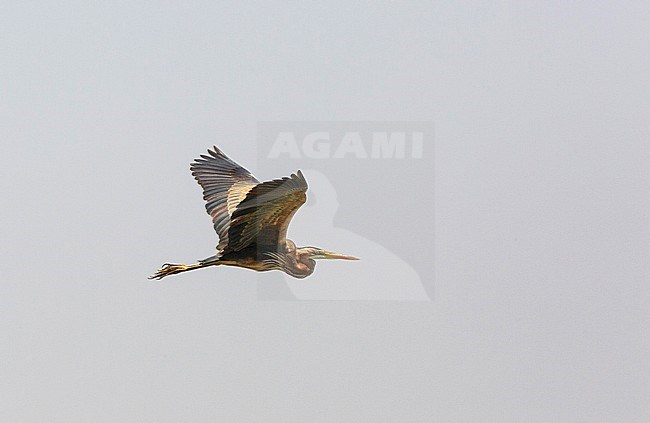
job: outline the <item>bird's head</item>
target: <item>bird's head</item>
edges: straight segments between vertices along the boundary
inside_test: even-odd
[[[355,257],[332,252],[315,247],[297,247],[293,241],[287,239],[285,245],[284,253],[277,254],[273,253],[266,253],[271,257],[267,260],[274,266],[292,276],[301,279],[306,277],[313,273],[316,263],[315,259],[331,259],[354,260],[360,260]]]
[[[330,259],[353,260],[360,260],[357,258],[352,256],[336,253],[319,248],[315,247],[300,247],[296,249],[297,255],[302,258],[315,260],[318,259]]]

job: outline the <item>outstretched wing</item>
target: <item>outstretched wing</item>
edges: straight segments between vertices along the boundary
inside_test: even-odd
[[[291,219],[297,210],[306,200],[307,183],[301,171],[288,177],[269,181],[257,185],[248,191],[244,200],[239,203],[232,214],[230,222],[228,251],[238,251],[249,246],[266,247],[277,247],[286,243],[286,233]]]
[[[193,175],[203,189],[203,197],[206,202],[206,211],[212,218],[215,230],[220,238],[217,248],[220,252],[225,249],[229,243],[229,231],[231,224],[231,217],[237,206],[246,196],[249,191],[259,184],[258,180],[247,170],[229,158],[214,145],[213,150],[208,150],[209,155],[202,155],[191,164],[190,168]]]

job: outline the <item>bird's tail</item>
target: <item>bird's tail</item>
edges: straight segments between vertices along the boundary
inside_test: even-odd
[[[196,263],[188,265],[184,264],[176,264],[166,263],[154,274],[148,277],[151,279],[155,279],[159,280],[167,276],[176,274],[201,268],[211,266],[219,264],[215,261],[210,262],[202,260]]]

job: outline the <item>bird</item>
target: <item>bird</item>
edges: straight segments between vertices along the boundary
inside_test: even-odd
[[[180,264],[166,263],[148,279],[158,280],[171,275],[212,266],[235,266],[261,272],[273,270],[278,270],[298,279],[306,278],[314,272],[317,259],[360,260],[356,257],[337,253],[311,246],[297,247],[295,242],[286,237],[289,224],[296,211],[306,202],[307,181],[300,170],[287,177],[260,182],[247,170],[228,157],[217,146],[213,147],[190,164],[191,173],[202,188],[206,211],[211,216],[214,229],[219,237],[216,254],[192,264]]]

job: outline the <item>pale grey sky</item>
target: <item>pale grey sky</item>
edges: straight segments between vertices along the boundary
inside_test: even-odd
[[[328,2],[317,4],[274,2],[9,2],[0,5],[0,211],[0,312],[0,421],[97,422],[237,421],[650,422],[649,315],[650,244],[649,11],[647,2]],[[216,241],[197,186],[189,172],[189,162],[215,143],[264,180],[294,172],[281,161],[260,163],[256,129],[261,121],[423,121],[435,125],[435,179],[425,181],[399,177],[396,183],[417,184],[434,198],[417,218],[425,225],[435,217],[434,253],[417,255],[429,302],[259,301],[260,275],[237,268],[213,268],[152,282],[145,277],[166,261],[192,261],[212,254]],[[364,235],[374,228],[351,213],[343,216],[346,231],[356,225]],[[395,244],[430,245],[417,234],[395,232]],[[383,194],[379,185],[359,198]]]

